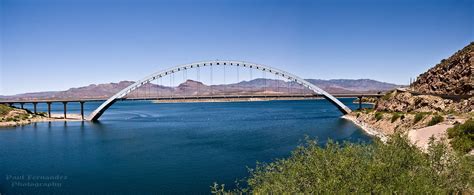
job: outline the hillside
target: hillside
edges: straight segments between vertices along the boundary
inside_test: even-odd
[[[443,139],[449,136],[451,145],[457,150],[467,153],[474,149],[474,141],[472,119],[474,115],[474,101],[472,83],[472,71],[474,60],[473,54],[474,50],[474,42],[470,44],[419,76],[416,82],[411,85],[409,90],[395,90],[385,94],[384,96],[376,101],[374,109],[368,109],[354,112],[345,117],[364,127],[374,134],[383,138],[397,132],[406,133],[412,142],[425,150],[428,146],[429,140],[433,137],[437,139]],[[460,128],[461,133],[448,135],[447,133],[449,128]],[[457,126],[466,123],[462,128]]]
[[[215,85],[209,86],[197,81],[188,80],[175,87],[163,86],[150,83],[134,92],[130,96],[134,97],[153,96],[186,95],[194,95],[225,94],[250,94],[273,93],[273,94],[310,92],[304,90],[301,86],[293,82],[288,83],[280,80],[266,79],[256,79],[248,81],[244,81],[237,83],[222,85]],[[19,94],[11,96],[2,96],[1,99],[50,99],[83,98],[107,98],[133,83],[132,81],[122,81],[117,83],[97,84],[92,84],[87,86],[69,89],[65,91],[56,91]],[[400,87],[398,85],[366,79],[351,80],[347,79],[321,80],[312,79],[307,80],[330,93],[346,94],[351,93],[375,93],[381,91],[388,91]]]
[[[474,68],[474,42],[471,43],[448,58],[441,60],[442,61],[426,72],[418,76],[417,80],[411,85],[412,90],[422,93],[435,94],[465,95],[470,95],[474,94],[473,89],[473,77],[472,73]]]

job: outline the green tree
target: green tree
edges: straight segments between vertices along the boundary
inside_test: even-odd
[[[309,140],[303,145],[298,147],[289,158],[280,159],[270,163],[258,164],[255,169],[250,169],[250,177],[246,180],[247,188],[230,191],[225,190],[224,186],[214,185],[212,191],[216,193],[232,192],[273,193],[307,193],[322,194],[375,193],[430,194],[470,192],[473,179],[473,164],[472,158],[448,152],[448,147],[441,142],[431,142],[428,151],[424,153],[410,143],[405,136],[394,135],[385,143],[377,141],[371,144],[339,143],[329,140],[324,147],[320,147],[316,141]]]

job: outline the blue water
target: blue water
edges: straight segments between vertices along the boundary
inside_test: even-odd
[[[269,162],[277,158],[287,157],[294,148],[303,142],[305,135],[325,141],[329,138],[336,140],[370,141],[370,138],[351,122],[341,119],[339,111],[325,100],[300,101],[235,102],[229,103],[173,103],[157,104],[146,101],[117,102],[102,117],[100,123],[80,122],[47,122],[18,127],[0,129],[0,192],[8,194],[15,193],[132,193],[137,194],[160,193],[195,193],[208,194],[213,181],[224,184],[228,187],[233,187],[236,180],[248,176],[247,167],[255,167],[256,162]],[[79,105],[68,104],[68,112],[79,113]],[[86,108],[87,112],[92,111],[100,103],[87,103]],[[62,104],[53,105],[53,112],[62,113]],[[351,99],[341,99],[346,105],[356,108]],[[46,111],[45,105],[39,105],[39,111]],[[28,179],[29,175],[43,177]],[[60,176],[55,178],[49,176]]]

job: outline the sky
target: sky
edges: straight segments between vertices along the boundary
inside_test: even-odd
[[[411,0],[290,0],[284,1],[272,0],[166,0],[160,1],[140,0],[0,0],[0,96],[29,92],[62,90],[92,84],[116,82],[124,80],[138,80],[151,73],[181,64],[206,60],[223,59],[248,61],[267,65],[293,73],[303,78],[326,79],[354,79],[365,78],[400,84],[408,84],[410,80],[451,55],[474,40],[474,1],[468,0]],[[222,82],[223,76],[215,76],[214,83]],[[228,77],[226,82],[232,82]]]

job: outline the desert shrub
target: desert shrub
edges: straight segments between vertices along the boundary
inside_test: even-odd
[[[363,109],[366,115],[367,114],[368,114],[372,112],[373,111],[375,110],[372,108],[365,108]]]
[[[383,117],[383,113],[379,112],[376,112],[374,116],[374,117],[376,120],[377,121],[381,120]]]
[[[7,114],[12,110],[14,109],[6,105],[2,104],[0,104],[0,116],[3,116]]]
[[[359,117],[360,115],[360,113],[358,113],[357,112],[356,117]]]
[[[45,112],[39,112],[35,115],[37,115],[45,117],[47,116],[47,113]]]
[[[453,127],[448,129],[448,138],[451,138],[450,143],[453,149],[459,152],[464,153],[470,152],[474,147],[474,120],[470,119],[463,124],[457,124]]]
[[[314,194],[387,194],[391,193],[404,194],[456,194],[469,192],[474,165],[471,158],[449,152],[446,145],[441,142],[431,142],[427,153],[422,152],[410,143],[405,136],[393,135],[385,144],[379,141],[370,144],[340,143],[329,141],[323,148],[314,141],[308,140],[306,144],[298,147],[288,158],[280,159],[270,163],[258,164],[255,169],[249,169],[250,177],[244,181],[248,187],[231,191],[225,190],[223,185],[214,184],[211,188],[212,192],[217,194],[230,192],[235,193],[247,192],[258,194],[291,194],[295,193]]]
[[[443,121],[444,119],[443,117],[439,115],[435,115],[435,117],[434,115],[428,123],[428,126],[432,126],[437,124]]]
[[[394,122],[402,116],[404,116],[399,113],[394,113],[392,114],[391,123],[393,123]]]
[[[426,113],[416,113],[414,119],[414,123],[418,123],[420,121],[425,117]]]
[[[380,98],[383,100],[388,100],[392,98],[396,93],[395,91],[390,91],[392,92],[387,92],[385,95]]]

